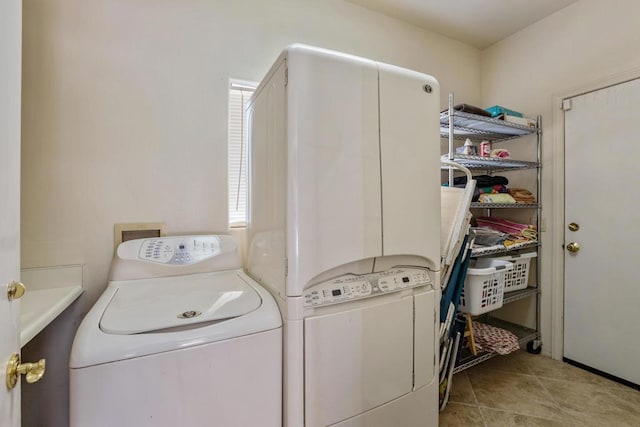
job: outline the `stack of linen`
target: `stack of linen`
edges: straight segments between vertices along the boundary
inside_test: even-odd
[[[479,217],[475,219],[478,227],[474,228],[476,232],[476,245],[483,246],[493,246],[502,244],[508,247],[518,243],[528,242],[537,240],[537,228],[535,225],[523,224],[499,218],[489,217]]]

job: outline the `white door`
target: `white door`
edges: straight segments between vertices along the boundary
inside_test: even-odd
[[[639,175],[640,145],[636,128],[640,120],[640,80],[635,80],[572,98],[570,109],[565,112],[565,256],[564,357],[587,366],[640,385],[640,371],[637,359],[640,349],[638,330],[640,323],[640,182]]]
[[[19,300],[9,302],[6,291],[6,283],[19,279],[19,245],[20,137],[21,79],[21,39],[22,5],[21,0],[0,1],[0,211],[0,376],[2,380],[0,386],[0,426],[18,427],[20,423],[20,385],[9,391],[5,385],[5,366],[12,353],[19,353],[18,331],[19,327]]]

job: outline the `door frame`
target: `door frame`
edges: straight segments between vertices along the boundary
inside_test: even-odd
[[[22,34],[22,0],[11,0],[0,4],[0,62],[0,91],[2,98],[0,102],[0,157],[1,179],[9,179],[8,184],[0,192],[0,200],[8,207],[3,210],[3,218],[0,222],[0,232],[7,236],[0,245],[0,253],[2,257],[0,264],[0,295],[0,324],[0,372],[4,372],[12,354],[21,354],[19,335],[20,323],[20,301],[12,301],[7,295],[7,286],[10,281],[20,281],[20,179],[21,165],[20,160],[21,134]],[[21,385],[19,381],[12,390],[1,384],[0,397],[0,425],[19,427],[21,423]]]
[[[552,166],[552,182],[551,186],[553,207],[551,235],[551,276],[552,280],[551,311],[551,357],[557,360],[562,360],[564,353],[564,245],[565,203],[565,126],[564,113],[562,106],[564,100],[640,78],[640,67],[604,77],[595,81],[559,92],[553,95],[553,111]]]

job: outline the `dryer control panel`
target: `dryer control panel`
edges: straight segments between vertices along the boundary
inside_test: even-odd
[[[432,281],[426,269],[415,267],[397,267],[383,272],[360,275],[346,275],[312,286],[304,291],[304,306],[307,307],[331,304],[388,293],[412,287],[431,285]]]

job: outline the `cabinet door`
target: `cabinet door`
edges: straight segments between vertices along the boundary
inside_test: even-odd
[[[382,181],[383,255],[418,255],[428,260],[433,268],[438,269],[440,261],[440,182],[439,86],[435,79],[424,74],[384,64],[379,64],[380,110],[380,142]],[[431,88],[425,91],[425,84]]]
[[[21,62],[21,20],[22,2],[17,0],[0,2],[0,100],[0,202],[3,206],[0,218],[0,288],[4,294],[0,296],[0,364],[3,374],[12,353],[19,353],[19,327],[20,301],[11,301],[7,299],[6,287],[9,282],[19,280],[20,270],[20,248],[19,244],[20,232],[20,114]],[[19,379],[17,386],[10,390],[3,385],[0,391],[0,426],[18,427],[20,423],[21,392]]]
[[[287,183],[288,209],[286,213],[288,267],[287,296],[302,296],[303,287],[316,276],[328,270],[348,263],[382,255],[382,229],[378,108],[378,74],[375,62],[367,60],[330,55],[317,51],[300,51],[293,49],[288,56],[287,121],[288,170]]]

